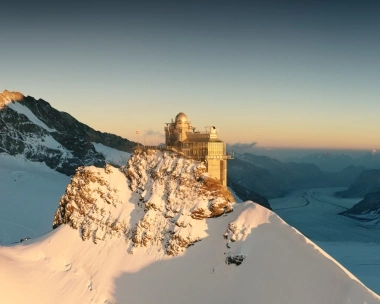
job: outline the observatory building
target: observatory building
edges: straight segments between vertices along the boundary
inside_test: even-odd
[[[197,131],[195,127],[193,127],[185,114],[180,112],[171,123],[166,123],[165,132],[165,143],[167,148],[173,148],[183,153],[186,157],[205,162],[207,166],[207,172],[212,176],[218,179],[225,187],[227,184],[227,159],[231,159],[231,155],[226,155],[226,144],[218,138],[218,131],[214,126],[206,127],[206,131],[204,132]]]

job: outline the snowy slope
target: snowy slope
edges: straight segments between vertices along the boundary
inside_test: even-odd
[[[37,125],[45,129],[45,130],[49,132],[53,132],[57,131],[51,128],[50,128],[34,115],[32,111],[31,111],[25,106],[17,102],[12,102],[12,101],[8,99],[6,103],[5,103],[8,107],[17,112],[26,116],[27,116],[28,119],[36,125]]]
[[[283,198],[271,200],[270,202],[277,214],[289,224],[296,228],[331,255],[358,278],[367,286],[380,295],[380,227],[376,227],[368,221],[359,220],[355,218],[338,215],[355,204],[361,199],[347,199],[336,197],[335,192],[344,190],[341,188],[319,188],[317,189],[309,189],[296,191]]]
[[[127,162],[131,155],[131,153],[125,152],[112,148],[111,148],[100,143],[97,143],[93,142],[92,144],[97,152],[103,154],[104,157],[107,163],[109,163],[112,165],[121,166],[126,165]]]
[[[119,169],[108,166],[104,169],[91,167],[78,170],[61,201],[55,217],[55,224],[67,222],[43,237],[7,247],[0,247],[0,293],[2,302],[7,303],[255,303],[380,303],[380,298],[369,290],[352,275],[328,255],[271,211],[251,202],[235,204],[233,212],[229,212],[230,203],[222,190],[212,183],[202,171],[202,164],[181,158],[169,153],[149,152],[132,156],[127,167]],[[180,247],[173,253],[170,246],[176,244]]]
[[[49,168],[43,163],[31,162],[20,156],[12,156],[4,154],[0,154],[0,244],[9,244],[15,242],[19,242],[21,238],[28,237],[34,238],[38,237],[52,229],[52,221],[58,205],[57,202],[64,192],[66,186],[69,182],[70,178]]]
[[[287,225],[273,213],[259,206],[248,202],[237,207],[233,213],[216,220],[208,220],[208,237],[188,249],[186,253],[177,258],[167,256],[153,248],[137,248],[133,254],[128,254],[129,244],[117,238],[94,244],[90,242],[83,242],[76,231],[64,225],[31,245],[29,240],[20,245],[9,247],[0,247],[1,282],[0,291],[4,303],[172,303],[262,303],[380,303],[380,299],[348,273],[335,261],[292,228]],[[225,264],[225,254],[229,249],[225,246],[229,241],[222,238],[230,222],[234,221],[239,225],[245,223],[244,217],[257,227],[250,227],[242,238],[233,244],[232,251],[246,254],[246,258],[240,266]]]

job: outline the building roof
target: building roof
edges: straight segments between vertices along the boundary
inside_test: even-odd
[[[181,122],[183,123],[188,121],[188,119],[187,115],[182,112],[181,112],[176,116],[175,120],[176,124],[177,122]]]

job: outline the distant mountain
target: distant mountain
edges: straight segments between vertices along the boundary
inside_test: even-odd
[[[362,218],[369,219],[367,220],[375,219],[379,219],[380,217],[380,191],[377,191],[377,192],[366,194],[363,200],[356,204],[351,208],[340,214],[345,215],[349,215],[358,216],[358,215]]]
[[[349,156],[344,154],[338,154],[338,155],[330,153],[324,152],[326,153],[318,153],[303,157],[299,158],[297,162],[312,163],[318,166],[322,171],[333,172],[339,171],[353,164],[354,163],[353,159]]]
[[[302,163],[311,163],[317,165],[322,171],[329,172],[337,172],[349,166],[365,167],[369,169],[376,169],[380,168],[380,154],[374,150],[364,155],[357,158],[354,158],[345,154],[335,154],[327,152],[321,153],[317,153],[302,157],[294,158],[289,159],[293,162]]]
[[[348,186],[354,183],[358,176],[363,172],[367,170],[368,170],[368,168],[361,166],[357,166],[351,165],[338,172],[326,172],[326,177],[329,182],[338,186]]]
[[[380,169],[380,152],[379,154],[376,150],[372,150],[374,151],[368,153],[361,157],[355,160],[355,164],[358,165],[364,166],[372,169],[373,168]]]
[[[32,97],[16,92],[3,91],[0,95],[0,153],[5,153],[11,155],[23,155],[28,159],[32,161],[44,162],[51,168],[59,172],[69,175],[74,174],[77,167],[84,165],[91,165],[102,166],[106,163],[104,155],[96,150],[93,143],[97,143],[122,151],[131,152],[134,143],[124,138],[112,134],[99,132],[80,122],[67,113],[56,110],[47,102],[41,99],[36,100]]]
[[[368,170],[364,171],[360,174],[352,185],[345,191],[344,191],[338,193],[336,194],[342,197],[364,197],[366,194],[378,191],[380,191],[380,169],[374,169],[372,170]]]
[[[339,172],[322,172],[315,164],[301,163],[284,163],[266,156],[259,156],[252,154],[246,153],[244,154],[235,154],[235,159],[228,161],[228,178],[231,183],[237,184],[247,189],[261,194],[269,199],[283,196],[288,193],[297,189],[317,187],[338,187],[349,186],[365,168],[363,167],[350,166]]]

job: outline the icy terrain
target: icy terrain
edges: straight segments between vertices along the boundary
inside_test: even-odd
[[[229,212],[230,204],[221,188],[209,181],[202,171],[202,165],[192,161],[157,153],[133,156],[127,167],[118,169],[108,166],[103,169],[89,167],[80,169],[69,185],[57,211],[55,224],[67,222],[45,236],[16,245],[0,247],[0,289],[1,301],[5,303],[231,303],[364,303],[380,303],[380,299],[330,256],[271,211],[251,202],[235,204],[233,212]],[[171,248],[176,249],[174,256]],[[123,220],[127,226],[122,227]]]
[[[326,188],[324,189],[310,189],[297,191],[283,198],[270,200],[270,203],[276,213],[288,223],[296,228],[326,251],[360,279],[367,286],[376,292],[380,294],[380,226],[368,221],[337,215],[341,212],[350,208],[360,200],[360,198],[352,199],[344,199],[335,197],[333,193],[344,189],[334,188]]]
[[[49,168],[43,163],[31,162],[20,156],[12,156],[4,154],[0,154],[0,244],[9,244],[14,242],[18,242],[23,238],[27,237],[34,238],[38,237],[52,229],[52,220],[58,204],[57,203],[59,199],[63,194],[70,178]]]

